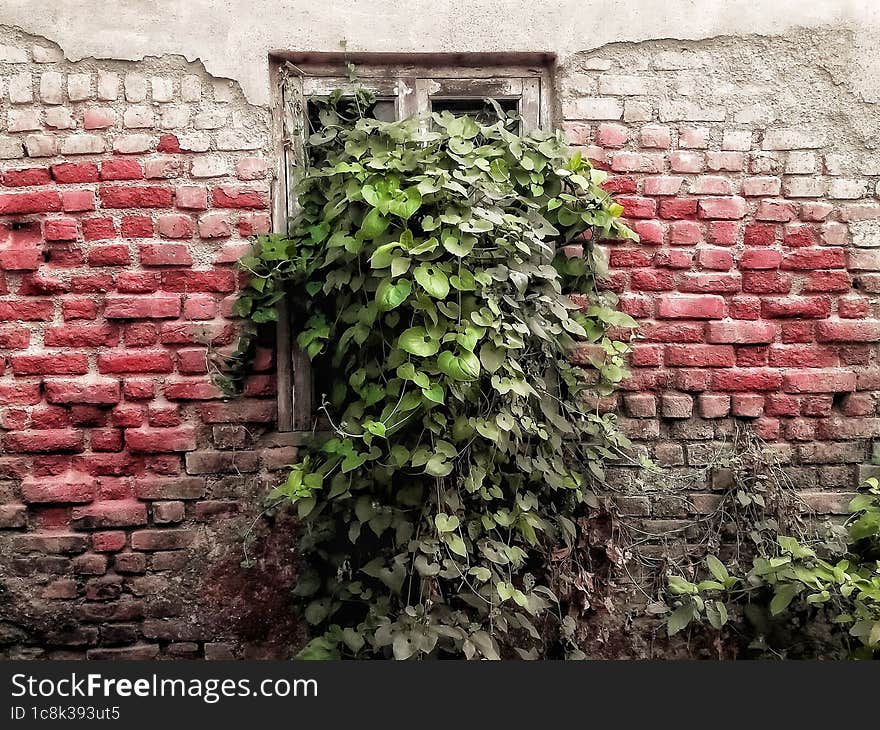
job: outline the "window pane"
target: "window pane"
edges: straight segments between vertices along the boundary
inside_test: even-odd
[[[476,97],[468,98],[431,98],[431,112],[448,111],[456,115],[467,115],[484,124],[493,124],[497,119],[496,111],[485,99]],[[519,128],[518,114],[519,110],[519,100],[512,98],[503,98],[495,100],[501,108],[508,116],[508,121],[505,125],[508,129],[515,130]]]

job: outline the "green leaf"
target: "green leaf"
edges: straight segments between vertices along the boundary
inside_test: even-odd
[[[460,523],[458,517],[454,515],[448,515],[444,513],[439,513],[434,517],[435,526],[440,533],[445,533],[454,531],[458,529]]]
[[[486,342],[481,346],[479,356],[481,364],[490,373],[495,373],[503,364],[506,358],[506,351],[497,347],[492,343]]]
[[[359,237],[363,239],[374,240],[383,234],[388,226],[388,220],[381,214],[377,208],[372,208],[364,218],[359,231]]]
[[[476,242],[476,237],[469,235],[464,235],[460,237],[450,234],[446,234],[442,236],[442,245],[447,251],[457,257],[461,258],[467,256],[472,250]]]
[[[454,380],[467,382],[478,379],[480,375],[480,360],[471,352],[465,352],[460,355],[455,355],[451,352],[445,351],[439,354],[437,361],[438,368],[446,375]]]
[[[407,279],[401,279],[396,282],[386,279],[380,283],[376,293],[376,300],[379,311],[389,311],[396,308],[405,301],[411,292],[412,288],[412,283]]]
[[[430,264],[424,263],[414,270],[414,278],[430,295],[437,299],[443,299],[449,294],[449,283],[447,275],[439,268]]]
[[[428,357],[437,353],[440,348],[440,342],[429,334],[424,327],[412,327],[403,332],[398,339],[398,346],[405,351],[411,354],[423,357]]]
[[[688,625],[694,617],[694,608],[692,604],[687,603],[674,610],[667,620],[667,632],[670,637],[678,633]]]
[[[786,583],[777,584],[776,590],[770,604],[770,611],[772,615],[778,615],[787,609],[793,599],[800,592],[800,586],[796,584]]]
[[[706,559],[707,565],[713,576],[721,583],[725,583],[730,576],[726,568],[716,556],[712,555],[708,555]]]

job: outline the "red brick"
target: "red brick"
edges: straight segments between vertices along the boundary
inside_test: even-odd
[[[253,208],[260,209],[268,207],[267,198],[267,194],[252,189],[229,186],[223,186],[212,189],[212,199],[214,207],[221,208]]]
[[[815,296],[809,297],[790,296],[790,297],[765,298],[762,303],[762,313],[764,317],[775,318],[797,317],[814,318],[827,318],[830,314],[830,300],[826,297]]]
[[[744,198],[736,196],[727,198],[704,198],[699,201],[699,214],[701,218],[730,220],[743,218],[746,211],[746,202]]]
[[[696,217],[698,203],[697,199],[687,198],[677,198],[673,199],[664,199],[659,202],[659,214],[661,218],[670,219],[674,219],[691,218]]]
[[[768,249],[749,248],[744,250],[740,258],[740,267],[743,269],[776,269],[782,261],[782,254],[776,250]]]
[[[44,236],[47,241],[75,241],[78,237],[77,220],[72,218],[62,218],[58,219],[47,220],[44,225]]]
[[[835,369],[822,370],[818,369],[807,369],[805,370],[788,370],[783,375],[783,391],[791,393],[836,393],[854,391],[856,387],[856,374],[850,371]]]
[[[27,169],[9,170],[2,174],[2,185],[9,187],[20,187],[45,185],[51,183],[51,177],[48,169],[44,168],[25,168]]]
[[[47,321],[52,319],[54,307],[52,301],[42,300],[29,300],[0,301],[0,321]]]
[[[741,291],[741,276],[738,272],[712,273],[705,273],[689,272],[682,276],[678,285],[679,290],[683,292],[704,293],[731,293]]]
[[[64,190],[62,193],[62,207],[65,212],[79,212],[92,211],[96,209],[96,202],[94,192],[90,190]]]
[[[12,372],[18,375],[76,374],[85,374],[88,369],[88,357],[83,354],[70,353],[13,355],[11,359]]]
[[[146,507],[143,503],[132,500],[122,500],[97,501],[87,506],[73,508],[71,515],[71,526],[75,529],[105,529],[110,528],[139,526],[147,524],[147,514]]]
[[[129,158],[116,158],[101,162],[100,176],[102,181],[111,180],[134,180],[143,178],[143,171],[140,164],[137,160]]]
[[[114,266],[128,266],[131,262],[128,246],[119,244],[112,244],[104,246],[97,246],[89,250],[87,257],[88,264],[95,267]]]
[[[47,190],[36,192],[8,193],[0,193],[0,214],[5,215],[26,214],[50,212],[56,212],[62,210],[62,205],[60,193],[54,190]]]
[[[184,244],[144,244],[139,247],[141,264],[145,266],[187,266],[193,263],[188,247]]]
[[[730,367],[735,365],[734,347],[719,345],[708,345],[684,344],[682,345],[667,345],[665,352],[665,365],[676,367]]]
[[[64,163],[51,166],[51,173],[53,178],[56,182],[65,184],[72,183],[82,183],[97,182],[99,179],[99,174],[98,165],[91,163],[82,163],[78,164],[70,163]]]
[[[181,151],[179,140],[174,134],[166,134],[161,134],[157,147],[157,151],[161,153],[180,153]]]
[[[170,380],[166,382],[164,389],[165,397],[170,400],[203,400],[220,399],[224,397],[223,391],[211,382],[204,379],[183,379],[179,380]]]
[[[179,239],[182,238],[192,238],[194,231],[194,225],[192,220],[188,215],[172,214],[159,216],[157,224],[159,235],[165,238]]]
[[[98,355],[98,372],[103,373],[168,373],[173,371],[173,365],[170,353],[165,351],[155,352],[103,352]]]
[[[731,414],[737,417],[748,418],[756,418],[762,416],[764,409],[765,396],[756,394],[737,393],[732,396],[731,407]]]
[[[67,325],[63,327],[48,327],[44,334],[44,342],[47,347],[72,347],[81,346],[90,347],[115,346],[118,341],[118,332],[115,327],[107,324],[99,325]]]
[[[803,343],[791,344],[773,345],[769,350],[768,356],[770,365],[784,367],[811,367],[816,368],[837,366],[839,358],[833,348]]]
[[[154,236],[154,227],[153,220],[147,216],[127,216],[122,219],[121,232],[124,237],[139,238],[148,238]]]
[[[146,297],[110,295],[107,299],[105,310],[105,317],[112,319],[175,318],[180,315],[181,308],[180,297],[172,295],[161,295]]]
[[[819,341],[862,342],[880,342],[880,320],[845,321],[835,320],[830,320],[817,323],[816,328],[816,336]]]
[[[70,404],[99,404],[104,405],[117,403],[120,399],[120,385],[118,380],[90,377],[79,380],[58,380],[48,379],[44,382],[46,399],[49,403]]]
[[[87,241],[112,239],[116,237],[116,229],[113,219],[109,218],[93,218],[91,219],[83,219],[81,222],[83,233],[83,238]]]
[[[97,494],[97,483],[94,477],[74,472],[67,473],[46,478],[37,478],[29,477],[23,480],[21,485],[22,499],[28,503],[67,503],[80,504],[92,502]]]
[[[220,269],[214,269],[207,271],[179,270],[164,272],[162,276],[162,286],[166,291],[175,292],[212,292],[227,293],[235,290],[235,277],[233,271]]]
[[[768,322],[746,321],[722,321],[707,323],[706,334],[706,341],[711,343],[748,344],[759,344],[772,342],[775,338],[777,329],[776,325]]]
[[[717,390],[726,391],[777,391],[782,383],[782,376],[778,370],[765,368],[734,368],[727,370],[717,370],[713,376],[712,387]]]
[[[127,429],[125,433],[125,443],[131,451],[137,452],[156,453],[190,451],[196,450],[196,432],[193,426],[181,426],[174,428],[149,428]]]
[[[764,294],[786,294],[790,292],[792,288],[793,280],[791,275],[774,271],[760,271],[756,272],[748,272],[743,274],[742,287],[744,292]]]
[[[660,299],[658,316],[662,318],[691,319],[719,319],[725,317],[725,303],[723,297],[716,295],[663,295]]]
[[[732,254],[728,250],[719,248],[704,248],[697,251],[697,261],[703,268],[721,271],[726,271],[733,268],[734,262]]]
[[[846,292],[850,290],[852,286],[850,274],[844,271],[812,271],[807,275],[802,288],[803,292]]]
[[[698,395],[698,412],[702,418],[723,418],[727,416],[730,410],[731,398],[729,395],[715,394],[704,394]]]
[[[99,192],[102,208],[160,208],[171,207],[173,200],[173,192],[171,188],[155,186],[114,186],[102,185]]]
[[[823,247],[824,248],[802,248],[787,254],[783,258],[781,268],[791,270],[807,270],[845,268],[846,264],[846,256],[843,249]]]
[[[83,435],[80,431],[68,430],[43,430],[39,431],[24,431],[5,433],[2,438],[2,446],[7,452],[24,453],[79,452],[83,450]]]

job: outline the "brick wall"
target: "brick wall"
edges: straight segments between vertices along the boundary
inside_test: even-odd
[[[704,470],[730,449],[735,424],[747,424],[772,447],[808,505],[820,513],[843,513],[856,485],[873,473],[873,440],[880,435],[877,410],[880,270],[880,158],[869,130],[878,123],[876,106],[863,103],[830,74],[816,48],[841,39],[802,33],[779,39],[721,39],[704,43],[652,42],[612,46],[573,59],[560,77],[561,107],[570,139],[609,173],[608,189],[614,191],[641,243],[607,246],[610,270],[606,286],[620,294],[622,308],[640,321],[642,338],[634,345],[632,377],[605,406],[619,410],[624,426],[674,479],[649,477],[646,492],[632,469],[617,469],[612,477],[639,498],[621,500],[624,510],[649,519],[652,532],[662,533],[682,511],[709,512],[716,504],[707,488],[725,486],[728,474]],[[670,492],[681,497],[670,510]]]
[[[237,285],[233,264],[246,248],[248,235],[269,231],[268,112],[247,106],[235,84],[208,76],[198,65],[171,58],[136,63],[67,62],[53,45],[6,30],[0,43],[0,578],[0,644],[32,656],[151,656],[227,655],[226,638],[241,639],[241,623],[252,609],[238,604],[257,598],[241,581],[242,537],[265,485],[258,477],[295,459],[293,442],[278,435],[259,438],[276,417],[271,351],[262,352],[243,400],[226,403],[208,375],[210,350],[233,344],[236,330],[229,316]],[[269,602],[287,601],[282,582]],[[248,628],[255,643],[270,638]]]
[[[0,28],[0,657],[284,656],[298,629],[287,597],[295,576],[289,527],[259,514],[261,497],[296,454],[296,436],[276,434],[272,351],[262,350],[243,399],[226,402],[209,379],[210,352],[233,344],[236,324],[229,316],[237,285],[233,266],[251,234],[268,231],[272,156],[269,110],[248,105],[237,86],[177,57],[148,58],[138,63],[88,60],[71,63],[48,41]],[[611,173],[609,188],[617,194],[642,243],[609,246],[609,287],[620,293],[622,307],[643,323],[629,382],[603,407],[620,411],[622,424],[673,479],[658,476],[641,485],[633,468],[611,470],[623,510],[657,533],[710,506],[726,475],[708,467],[726,450],[736,423],[750,424],[773,447],[809,503],[820,512],[837,512],[871,465],[873,440],[880,432],[875,400],[880,387],[876,342],[880,341],[880,204],[876,197],[880,156],[871,151],[880,115],[837,81],[816,50],[832,39],[800,33],[784,38],[623,44],[567,58],[557,73],[559,111],[572,141]]]

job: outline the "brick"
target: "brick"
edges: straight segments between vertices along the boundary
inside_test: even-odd
[[[24,553],[69,554],[83,553],[88,547],[88,535],[53,531],[51,532],[38,532],[16,535],[11,542],[13,552]]]
[[[693,402],[691,396],[684,394],[680,394],[666,393],[661,396],[661,414],[664,418],[681,419],[686,419],[691,417],[693,408]]]
[[[157,453],[191,451],[196,448],[196,435],[195,428],[191,426],[182,426],[175,428],[149,428],[127,429],[125,433],[125,442],[129,449],[136,452]]]
[[[180,239],[183,238],[192,238],[194,231],[194,227],[192,219],[188,215],[172,214],[159,216],[157,223],[157,228],[160,236],[164,238]]]
[[[97,484],[94,478],[87,475],[73,472],[46,478],[27,477],[23,480],[21,486],[22,500],[27,503],[58,503],[79,504],[92,502],[97,494]]]
[[[731,403],[731,396],[722,394],[708,394],[702,393],[697,398],[698,412],[701,417],[710,419],[726,417],[730,411]]]
[[[138,526],[147,524],[147,513],[145,504],[132,500],[110,500],[95,502],[85,507],[75,507],[71,514],[71,526],[77,529],[84,529],[88,530]]]
[[[12,372],[19,375],[85,374],[88,369],[88,359],[86,355],[76,353],[38,354],[15,355],[11,358]]]
[[[843,321],[837,320],[829,320],[817,323],[816,328],[816,337],[821,342],[880,342],[880,320]]]
[[[657,408],[656,399],[653,395],[645,393],[637,394],[626,394],[622,397],[625,410],[628,416],[636,418],[648,418],[655,417],[657,413]]]
[[[712,387],[717,390],[724,391],[777,391],[782,383],[782,376],[778,370],[766,368],[737,368],[728,370],[718,370],[713,374]]]
[[[169,524],[182,522],[185,518],[184,505],[182,502],[172,501],[174,502],[160,502],[154,503],[152,512],[154,523],[159,524]]]
[[[151,186],[140,186],[122,187],[102,185],[99,192],[102,208],[156,208],[171,207],[173,200],[173,192],[170,188]]]
[[[854,372],[836,369],[821,370],[816,368],[796,371],[790,370],[785,372],[783,378],[783,391],[791,393],[835,393],[853,391],[856,387],[856,376]]]
[[[760,344],[772,342],[775,338],[777,330],[776,325],[768,322],[746,321],[722,321],[720,322],[708,322],[706,328],[706,341],[710,343],[723,344]]]
[[[621,102],[615,98],[592,97],[578,97],[565,104],[565,118],[576,119],[599,120],[618,120],[622,118],[623,110]]]
[[[166,351],[150,352],[118,351],[105,351],[98,354],[98,372],[103,373],[170,373],[174,369],[170,353]]]
[[[728,198],[704,198],[699,200],[699,214],[701,218],[718,219],[738,219],[744,217],[746,208],[746,202],[744,198],[735,196]]]
[[[112,295],[107,298],[105,310],[105,316],[110,319],[141,319],[146,318],[151,319],[174,318],[179,317],[181,310],[180,296],[170,295],[158,295],[146,297],[130,296],[120,296]]]
[[[195,530],[177,529],[165,529],[161,530],[143,530],[132,533],[131,540],[133,550],[150,551],[179,550],[188,548],[194,541],[196,536]]]
[[[666,319],[719,319],[725,317],[725,303],[723,297],[716,295],[677,295],[672,294],[661,296],[658,311],[658,317]]]
[[[675,367],[730,367],[736,364],[733,347],[712,345],[684,344],[682,345],[667,345],[665,351],[665,365]]]
[[[211,212],[201,216],[198,221],[198,227],[199,235],[203,238],[216,238],[229,237],[232,232],[231,223],[227,214],[218,212]]]
[[[207,208],[207,189],[201,186],[183,185],[175,188],[175,202],[177,207],[182,209],[199,210],[203,210]],[[201,219],[200,221],[200,234],[204,237],[209,237],[201,232]],[[229,221],[223,214],[222,219]],[[222,235],[229,235],[229,233],[225,233]]]
[[[791,296],[767,298],[762,301],[761,308],[762,316],[770,318],[827,318],[830,314],[830,301],[827,297],[817,296]]]

